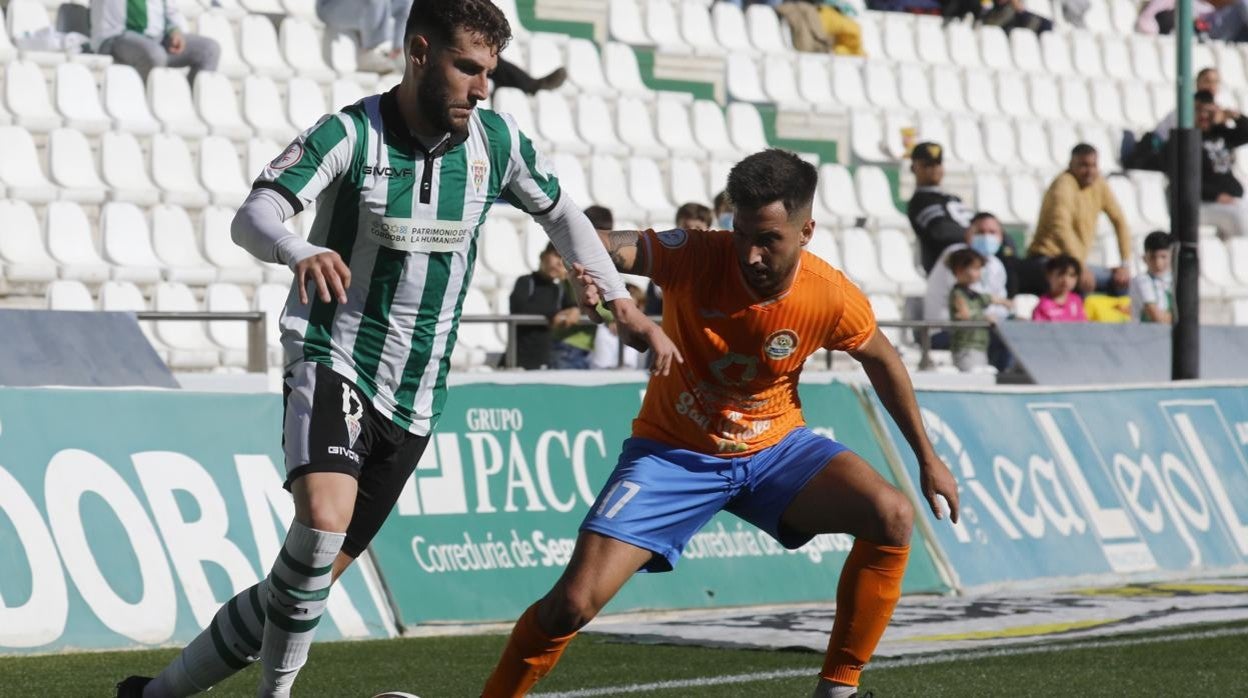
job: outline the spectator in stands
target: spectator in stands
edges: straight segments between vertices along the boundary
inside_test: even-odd
[[[776,6],[776,11],[788,26],[793,48],[800,52],[829,53],[833,51],[833,40],[826,31],[815,0],[788,0]]]
[[[1248,143],[1248,119],[1236,113],[1227,114],[1215,102],[1212,94],[1204,91],[1196,93],[1196,125],[1202,135],[1201,168],[1201,221],[1218,228],[1218,235],[1224,239],[1248,234],[1248,207],[1244,199],[1244,187],[1234,174],[1235,149]]]
[[[192,83],[200,70],[216,70],[220,56],[220,47],[215,40],[185,31],[186,25],[176,0],[90,0],[91,44],[95,52],[111,56],[116,63],[133,66],[144,80],[152,69],[157,67],[190,68],[188,78]]]
[[[1208,0],[1208,4],[1217,8],[1213,13],[1203,18],[1208,24],[1208,36],[1214,39],[1235,42],[1248,41],[1248,0]]]
[[[355,39],[358,47],[357,66],[360,71],[384,73],[404,72],[404,33],[412,0],[316,0],[317,17],[325,24],[328,33],[349,33]]]
[[[578,357],[576,352],[561,351],[562,332],[580,322],[580,312],[576,297],[567,281],[567,273],[561,256],[551,242],[541,253],[538,270],[517,280],[509,300],[510,313],[518,315],[543,315],[549,319],[549,326],[520,326],[516,328],[517,356],[519,367],[528,370],[540,369],[548,366],[557,368],[572,367],[565,364],[581,359],[585,364],[579,368],[588,368],[588,348]]]
[[[1221,81],[1219,69],[1212,67],[1205,67],[1198,72],[1195,80],[1197,92],[1209,92],[1216,99],[1220,90]],[[1153,132],[1163,141],[1168,139],[1172,130],[1178,125],[1177,110],[1172,110],[1158,125]],[[1215,124],[1221,124],[1228,120],[1235,121],[1240,113],[1228,102],[1224,102],[1216,115]]]
[[[1068,169],[1055,179],[1044,196],[1035,233],[1026,258],[1020,268],[1020,291],[1041,295],[1049,287],[1045,279],[1048,261],[1061,255],[1071,256],[1079,262],[1082,273],[1078,289],[1084,294],[1098,291],[1121,295],[1126,293],[1130,278],[1131,240],[1129,227],[1112,191],[1100,173],[1096,148],[1087,144],[1079,144],[1073,149]],[[1108,215],[1116,231],[1122,264],[1114,269],[1088,266],[1084,268],[1089,252],[1096,241],[1098,216],[1103,212]]]
[[[726,190],[721,192],[713,199],[714,224],[717,229],[729,231],[733,230],[733,221],[734,211],[733,207],[728,199]]]
[[[908,12],[918,14],[940,14],[941,8],[940,0],[866,0],[867,9],[878,11]]]
[[[961,20],[969,16],[974,21],[980,20],[984,7],[982,0],[940,0],[941,8],[941,13],[947,23],[957,20]]]
[[[1040,33],[1051,30],[1053,26],[1052,20],[1026,10],[1024,0],[993,0],[993,6],[984,13],[982,20],[985,24],[999,26],[1007,32],[1017,29],[1027,29]]]
[[[1136,26],[1136,31],[1142,34],[1150,35],[1169,34],[1173,31],[1175,24],[1175,0],[1152,0],[1141,9]],[[1192,11],[1198,26],[1203,23],[1207,28],[1209,20],[1217,8],[1204,0],[1194,0]]]
[[[601,231],[609,231],[614,230],[614,218],[613,213],[609,208],[597,205],[593,205],[585,209],[584,213],[596,230]]]
[[[1081,297],[1074,292],[1082,274],[1081,263],[1071,255],[1060,255],[1046,260],[1045,269],[1048,290],[1040,299],[1032,315],[1032,322],[1086,322],[1087,320]]]
[[[941,254],[928,276],[922,319],[930,321],[946,321],[950,319],[949,308],[950,292],[956,284],[955,276],[948,266],[949,257],[958,250],[973,249],[984,258],[980,278],[970,287],[975,291],[997,298],[1007,298],[1009,288],[1007,267],[999,256],[1006,238],[1001,223],[992,213],[980,212],[975,215],[965,232],[963,241],[948,246]],[[1003,372],[1012,362],[1010,354],[998,337],[993,333],[988,348],[989,362]],[[931,336],[931,346],[936,349],[947,349],[950,344],[950,333],[942,330]],[[1005,320],[1010,314],[1007,306],[993,305],[985,312],[994,321]]]
[[[645,367],[645,355],[634,348],[624,345],[622,357],[620,353],[621,348],[618,333],[618,327],[608,311],[603,311],[606,321],[596,327],[590,361],[590,367],[596,369],[630,368],[635,369]],[[646,299],[646,293],[634,284],[626,283],[626,288],[640,308]]]
[[[712,210],[705,205],[691,202],[680,206],[676,213],[675,228],[689,230],[709,230],[713,227],[715,222]],[[662,289],[657,284],[650,282],[646,290],[644,308],[648,315],[662,315],[663,310]]]
[[[978,289],[984,266],[988,258],[971,248],[964,247],[950,253],[945,261],[948,269],[955,281],[947,296],[947,312],[952,320],[963,321],[982,321],[991,319],[988,310],[993,307],[1009,308],[1011,302],[1003,296],[994,296]],[[960,371],[970,372],[987,366],[991,333],[986,329],[959,329],[951,331],[950,347],[955,365]]]
[[[907,213],[913,230],[920,244],[921,262],[924,270],[930,274],[935,267],[937,259],[946,248],[963,241],[974,214],[958,196],[941,190],[940,186],[944,178],[943,159],[943,149],[938,143],[924,142],[915,146],[911,155],[911,170],[916,180],[916,188],[907,207]]]
[[[1174,301],[1172,290],[1171,252],[1172,248],[1172,239],[1169,234],[1161,231],[1156,231],[1149,234],[1144,241],[1144,258],[1147,268],[1147,273],[1135,276],[1131,281],[1130,296],[1132,317],[1141,322],[1171,324],[1173,320]]]
[[[849,0],[823,0],[819,10],[820,18],[825,32],[833,43],[832,52],[837,55],[848,56],[866,56],[862,46],[861,28],[858,22],[853,18],[857,16],[857,10]]]

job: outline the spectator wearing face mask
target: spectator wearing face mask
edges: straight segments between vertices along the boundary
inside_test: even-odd
[[[923,319],[929,321],[947,321],[951,319],[949,308],[950,293],[958,282],[948,264],[949,257],[958,250],[971,249],[984,258],[982,270],[977,281],[971,285],[971,290],[996,298],[1008,297],[1008,275],[1006,267],[998,256],[1005,239],[1003,227],[998,219],[991,213],[981,212],[974,215],[969,226],[964,231],[963,241],[952,244],[943,250],[928,276],[923,308]],[[999,370],[1005,370],[1010,362],[1010,355],[994,333],[989,346],[989,362]],[[993,304],[985,311],[989,320],[1000,321],[1007,319],[1011,313],[1007,305]],[[932,336],[932,348],[945,349],[950,346],[950,334],[944,330]]]

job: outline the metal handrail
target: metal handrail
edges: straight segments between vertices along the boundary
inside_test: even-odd
[[[264,373],[268,371],[267,350],[266,323],[267,314],[263,311],[228,312],[170,311],[142,311],[134,313],[138,320],[151,321],[244,321],[248,323],[247,334],[247,357],[246,368],[249,373]]]

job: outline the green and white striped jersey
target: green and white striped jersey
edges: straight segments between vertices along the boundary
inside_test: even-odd
[[[500,197],[535,216],[552,210],[560,197],[560,183],[510,116],[475,108],[466,135],[448,140],[429,151],[409,133],[392,92],[371,96],[321,120],[296,140],[261,173],[254,186],[276,190],[298,211],[316,199],[316,216],[308,242],[337,251],[352,272],[347,304],[314,300],[304,306],[293,286],[280,322],[287,366],[306,360],[325,364],[360,387],[381,412],[412,433],[423,435],[431,431],[445,403],[447,376],[464,299],[472,277],[480,229],[493,202]]]

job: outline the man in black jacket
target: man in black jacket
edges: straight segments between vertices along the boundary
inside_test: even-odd
[[[917,144],[912,152],[911,170],[916,177],[916,189],[908,205],[907,213],[913,229],[921,247],[921,261],[925,271],[929,273],[945,248],[954,244],[963,243],[966,231],[974,214],[956,195],[942,191],[940,187],[944,175],[943,164],[943,148],[936,143],[925,142]]]
[[[578,301],[566,281],[567,276],[562,257],[551,243],[541,253],[538,271],[517,279],[509,300],[510,313],[522,315],[544,315],[551,321],[548,326],[529,325],[516,327],[517,359],[519,367],[528,370],[540,369],[546,367],[559,368],[553,352],[556,342],[556,330],[566,330],[580,321]]]
[[[1244,187],[1234,174],[1235,148],[1248,144],[1248,119],[1237,114],[1223,115],[1211,92],[1201,91],[1196,93],[1196,124],[1202,134],[1201,222],[1217,227],[1220,238],[1248,235],[1248,208],[1244,200]]]

